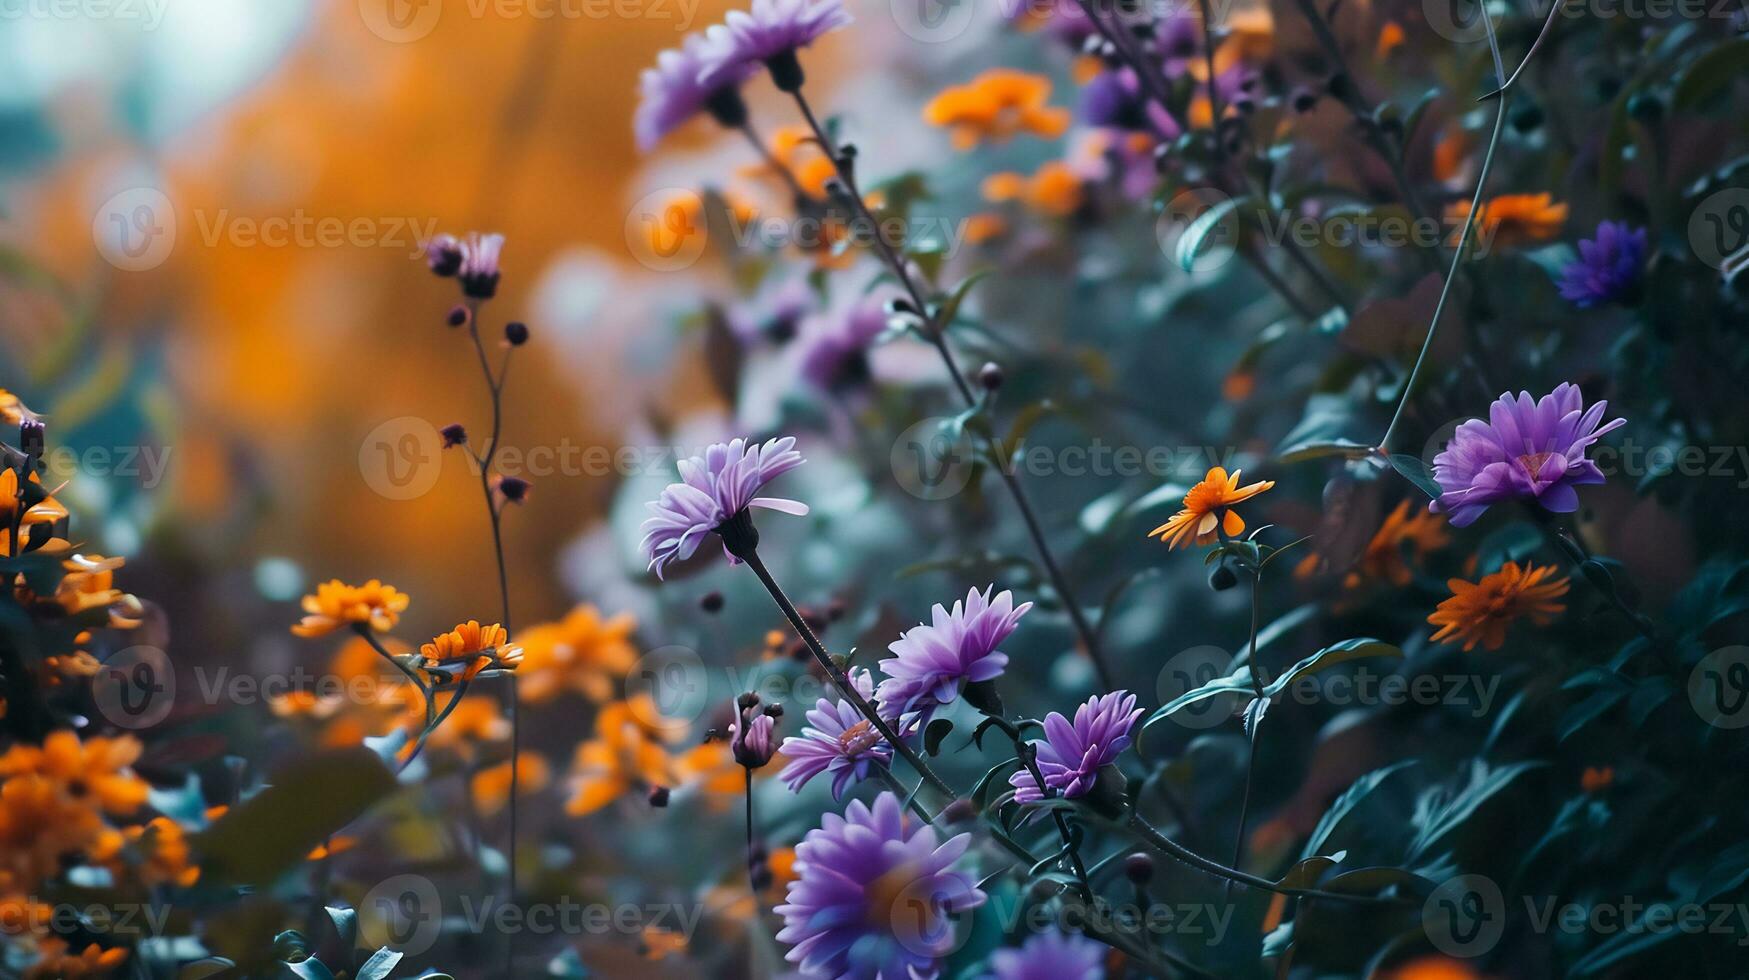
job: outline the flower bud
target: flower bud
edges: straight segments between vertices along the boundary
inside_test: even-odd
[[[443,447],[447,449],[467,443],[468,437],[465,429],[460,423],[452,423],[443,427],[440,431],[443,441]]]
[[[1124,863],[1125,873],[1131,882],[1139,885],[1146,884],[1153,876],[1155,869],[1154,861],[1148,854],[1140,852],[1129,854]]]
[[[529,330],[525,323],[518,321],[512,321],[505,326],[505,339],[512,346],[521,346],[529,340]]]
[[[1000,366],[993,362],[988,362],[983,365],[978,374],[978,381],[985,390],[993,392],[1000,389],[1005,379],[1004,374]]]
[[[648,793],[648,801],[652,807],[662,808],[668,806],[670,799],[671,791],[667,786],[651,786]]]
[[[19,448],[27,457],[39,458],[44,454],[46,439],[46,427],[41,420],[33,418],[26,418],[20,424]]]
[[[466,324],[469,317],[469,313],[466,307],[458,304],[449,311],[446,318],[447,325],[452,328],[457,328]]]
[[[704,612],[714,614],[721,611],[725,605],[725,598],[720,591],[714,590],[705,594],[700,600],[700,607]]]
[[[531,488],[531,484],[527,481],[517,477],[508,476],[499,478],[498,489],[506,501],[520,504],[525,500]]]

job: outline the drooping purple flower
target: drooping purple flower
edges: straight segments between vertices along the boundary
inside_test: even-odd
[[[496,233],[484,234],[471,231],[460,244],[461,260],[456,273],[465,295],[478,299],[489,299],[494,296],[500,277],[500,257],[506,236]]]
[[[1633,227],[1629,223],[1605,221],[1599,224],[1594,238],[1579,241],[1579,257],[1561,270],[1558,285],[1561,295],[1582,310],[1629,298],[1641,279],[1648,242],[1646,229]]]
[[[956,947],[951,915],[983,905],[986,897],[973,876],[954,869],[972,839],[965,833],[940,844],[934,829],[926,823],[911,828],[897,796],[882,792],[871,807],[853,800],[842,817],[828,813],[795,849],[795,880],[788,885],[787,902],[774,909],[786,922],[776,938],[792,947],[785,956],[807,976],[862,979],[935,977],[939,961]]]
[[[704,454],[679,461],[678,468],[683,481],[669,485],[649,507],[655,513],[642,524],[642,548],[659,579],[670,562],[689,558],[707,536],[754,506],[799,516],[808,513],[807,505],[788,499],[755,496],[765,484],[803,463],[803,457],[794,450],[795,438],[785,437],[754,446],[738,438],[726,444],[713,444]],[[738,562],[725,543],[725,553],[733,564]]]
[[[999,950],[990,955],[991,980],[1104,980],[1105,947],[1084,937],[1053,930],[1030,937],[1019,949],[1010,948]]]
[[[887,327],[888,319],[884,302],[877,297],[861,296],[852,304],[838,304],[820,316],[809,320],[802,335],[800,374],[812,385],[824,391],[836,391],[866,382],[870,378],[869,346]]]
[[[1626,423],[1619,418],[1600,426],[1608,402],[1600,401],[1586,410],[1578,386],[1566,382],[1535,403],[1528,392],[1505,393],[1491,405],[1489,422],[1473,419],[1461,424],[1442,453],[1435,457],[1433,475],[1443,494],[1429,505],[1432,511],[1448,513],[1452,526],[1468,526],[1494,503],[1516,499],[1534,501],[1550,511],[1568,513],[1579,506],[1575,486],[1604,483],[1604,475],[1584,453],[1603,435]]]
[[[954,701],[967,684],[989,681],[1001,675],[1009,658],[996,648],[1013,632],[1022,616],[1033,606],[1030,602],[1014,606],[1012,593],[1006,590],[992,597],[993,585],[981,593],[973,587],[950,611],[938,603],[932,608],[932,622],[914,627],[888,646],[893,656],[880,663],[886,678],[880,685],[878,695],[883,715],[889,712],[924,719],[938,707]]]
[[[757,65],[747,64],[723,74],[707,86],[700,81],[706,44],[702,36],[690,35],[683,40],[681,48],[661,51],[654,67],[644,70],[640,77],[641,100],[634,116],[634,129],[639,150],[647,153],[664,137],[701,112],[708,112],[725,127],[741,126],[747,119],[746,107],[738,89],[757,69]]]
[[[742,72],[764,65],[772,70],[775,83],[786,92],[800,88],[801,70],[794,57],[796,52],[828,32],[852,23],[852,16],[842,8],[842,0],[753,0],[750,10],[729,12],[723,24],[713,26],[706,31],[698,84],[712,88]]]
[[[1052,712],[1044,721],[1045,739],[1037,742],[1037,765],[1048,789],[1061,798],[1077,798],[1091,791],[1101,768],[1115,761],[1131,743],[1130,730],[1143,711],[1136,707],[1136,696],[1120,690],[1092,698],[1078,708],[1072,723],[1060,713]],[[1016,790],[1015,800],[1022,803],[1038,802],[1046,797],[1030,770],[1024,767],[1011,776],[1010,783]]]
[[[730,742],[732,754],[737,763],[749,769],[758,769],[766,765],[775,753],[777,746],[775,735],[777,720],[781,713],[781,705],[762,706],[759,695],[749,692],[736,698],[733,707],[736,720],[730,727]]]
[[[893,749],[853,703],[846,699],[835,701],[823,698],[805,715],[807,723],[799,735],[786,738],[780,751],[789,761],[779,775],[792,792],[799,792],[812,778],[826,772],[833,773],[832,790],[835,799],[841,799],[846,788],[868,777],[876,767],[890,764]],[[851,684],[865,699],[873,697],[874,686],[868,670],[858,669],[850,671]]]

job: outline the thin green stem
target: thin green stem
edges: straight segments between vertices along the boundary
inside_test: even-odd
[[[378,654],[406,677],[420,692],[425,705],[425,728],[432,728],[435,715],[435,706],[432,692],[422,677],[409,666],[394,656],[386,649],[367,623],[356,623],[353,628]]]
[[[1257,761],[1258,745],[1260,738],[1261,716],[1250,721],[1248,736],[1248,757],[1241,803],[1235,835],[1234,851],[1231,867],[1241,867],[1244,854],[1248,816]],[[1257,661],[1257,642],[1260,614],[1260,602],[1259,598],[1261,571],[1253,568],[1251,588],[1251,618],[1249,647],[1247,659],[1255,701],[1262,701],[1266,698],[1261,668]],[[1227,887],[1229,893],[1232,884],[1229,880]],[[1251,709],[1247,708],[1248,717]]]
[[[1222,865],[1172,841],[1139,814],[1132,813],[1127,825],[1145,843],[1166,856],[1216,877],[1272,893],[1304,898],[1316,898],[1360,904],[1407,904],[1410,900],[1364,895],[1355,895],[1283,886],[1273,881]]]

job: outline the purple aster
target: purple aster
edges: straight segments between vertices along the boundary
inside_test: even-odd
[[[1448,513],[1451,525],[1461,527],[1471,524],[1492,504],[1513,499],[1533,500],[1550,511],[1566,513],[1578,508],[1576,485],[1604,483],[1604,474],[1584,454],[1601,436],[1625,424],[1624,418],[1600,425],[1608,403],[1601,401],[1586,410],[1578,386],[1566,382],[1535,403],[1528,392],[1505,393],[1492,404],[1489,423],[1474,419],[1464,422],[1434,461],[1433,475],[1443,492],[1430,506],[1431,511]]]
[[[461,259],[456,273],[465,295],[478,299],[489,299],[494,296],[500,277],[500,257],[505,238],[502,234],[470,232],[460,244]]]
[[[656,515],[644,521],[642,547],[659,579],[670,562],[690,558],[707,535],[756,506],[794,515],[807,514],[807,505],[788,499],[753,496],[767,483],[804,462],[791,436],[753,446],[742,438],[709,447],[704,454],[679,461],[678,468],[683,481],[669,485],[649,507]],[[725,552],[733,564],[738,562],[725,541]]]
[[[847,700],[833,701],[823,698],[805,715],[807,723],[799,736],[786,738],[780,751],[789,761],[779,776],[793,792],[797,792],[814,777],[825,772],[833,773],[832,790],[835,799],[841,799],[847,787],[868,777],[876,766],[887,766],[893,750],[853,703]],[[850,672],[852,684],[864,698],[873,698],[873,681],[867,670],[857,669]]]
[[[702,62],[698,83],[711,88],[764,63],[772,72],[775,83],[784,91],[798,90],[803,76],[794,54],[823,35],[851,23],[852,17],[842,8],[842,0],[754,0],[749,11],[731,11],[723,24],[708,28],[700,54]]]
[[[1561,270],[1558,284],[1561,295],[1583,310],[1631,297],[1640,282],[1648,242],[1646,229],[1633,227],[1626,222],[1605,221],[1599,224],[1594,239],[1579,241],[1579,257]]]
[[[853,800],[843,816],[825,814],[820,828],[810,831],[795,850],[795,880],[788,885],[787,902],[774,910],[786,923],[776,938],[792,947],[785,956],[807,976],[864,980],[935,977],[939,960],[956,948],[950,915],[981,906],[988,896],[977,888],[975,877],[953,869],[972,841],[966,833],[939,844],[935,829],[924,823],[910,829],[898,797],[882,792],[871,807]]]
[[[739,127],[747,121],[747,111],[738,89],[756,70],[757,66],[749,64],[725,73],[711,85],[702,84],[700,80],[706,44],[702,37],[690,34],[679,49],[665,50],[658,55],[655,67],[643,71],[640,77],[641,100],[634,116],[634,129],[640,151],[647,152],[664,137],[699,113],[707,111],[725,127]]]
[[[1006,590],[992,598],[993,585],[981,593],[974,588],[949,611],[938,603],[932,608],[932,623],[917,625],[888,646],[893,656],[880,663],[887,678],[880,685],[878,695],[883,711],[925,718],[937,707],[955,700],[967,684],[988,681],[1001,675],[1009,658],[997,648],[1014,630],[1022,616],[1033,606],[1028,602],[1014,607],[1012,593]]]
[[[870,344],[887,328],[888,320],[884,302],[877,297],[860,296],[853,305],[837,306],[811,321],[803,337],[800,372],[807,381],[823,391],[832,391],[855,386],[867,381],[871,375],[868,354]]]
[[[1044,721],[1045,739],[1037,742],[1037,765],[1052,795],[1067,798],[1082,797],[1091,791],[1101,768],[1115,761],[1131,743],[1130,730],[1142,711],[1136,707],[1136,696],[1121,690],[1090,699],[1078,708],[1072,723],[1059,713],[1053,711]],[[1023,767],[1009,778],[1017,801],[1023,804],[1037,802],[1046,798],[1030,770]]]
[[[1081,936],[1052,931],[1033,936],[1019,949],[1004,949],[994,952],[990,958],[992,980],[1101,980],[1104,976],[1105,947]]]

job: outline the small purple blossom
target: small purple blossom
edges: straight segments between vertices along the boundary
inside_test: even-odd
[[[1006,590],[992,597],[993,585],[981,593],[974,588],[949,611],[939,603],[932,608],[932,623],[915,626],[888,646],[893,656],[880,663],[887,678],[880,685],[878,695],[884,715],[890,712],[925,719],[935,708],[955,700],[967,684],[989,681],[1001,675],[1009,658],[996,648],[1015,630],[1022,616],[1033,606],[1029,602],[1014,607],[1012,593]]]
[[[1136,707],[1136,696],[1120,690],[1090,699],[1078,708],[1072,723],[1060,713],[1052,712],[1044,721],[1045,740],[1032,743],[1038,747],[1037,765],[1048,789],[1056,796],[1072,799],[1083,796],[1092,790],[1101,768],[1115,761],[1131,743],[1130,730],[1143,711]],[[1010,783],[1016,790],[1015,799],[1022,804],[1037,802],[1046,797],[1030,770],[1023,768],[1011,776]]]
[[[934,828],[924,823],[911,828],[896,795],[882,792],[871,807],[853,800],[843,816],[828,813],[795,849],[796,880],[788,885],[787,902],[773,910],[785,920],[777,940],[792,946],[785,957],[808,976],[843,978],[915,978],[935,976],[939,961],[957,947],[950,915],[980,906],[987,898],[971,875],[954,869],[972,840],[966,833],[939,844]]]
[[[1635,228],[1626,222],[1600,222],[1593,239],[1581,240],[1578,245],[1579,257],[1561,270],[1558,285],[1561,296],[1582,309],[1588,309],[1628,298],[1638,285],[1642,274],[1648,241],[1646,228]]]
[[[504,235],[495,233],[485,234],[471,231],[461,243],[461,261],[456,273],[465,295],[478,299],[489,299],[494,296],[500,277],[500,256],[505,240]]]
[[[833,773],[832,790],[835,799],[841,799],[846,788],[867,778],[876,767],[890,764],[892,748],[852,702],[846,700],[832,701],[822,697],[806,715],[807,724],[799,735],[786,738],[780,750],[789,762],[779,775],[792,792],[798,792],[814,777],[826,772]],[[851,684],[865,699],[873,697],[873,681],[867,669],[850,671]]]
[[[708,28],[701,53],[702,65],[697,84],[711,88],[762,64],[771,67],[779,87],[791,92],[800,85],[799,66],[792,65],[794,53],[825,34],[852,22],[851,15],[843,9],[842,0],[753,0],[750,10],[729,12],[724,23]],[[782,77],[792,70],[795,78]]]
[[[887,328],[888,320],[884,302],[877,297],[860,297],[853,305],[836,306],[821,316],[810,320],[802,336],[800,373],[810,384],[823,391],[834,391],[858,385],[869,380],[871,370],[868,357],[870,344]]]
[[[428,266],[431,272],[440,277],[455,276],[461,267],[463,254],[461,242],[453,235],[445,233],[435,236],[426,246],[426,257]]]
[[[763,707],[757,694],[747,693],[738,697],[733,705],[736,722],[730,726],[730,741],[732,753],[737,763],[749,769],[756,769],[764,767],[776,752],[777,745],[775,735],[776,723],[782,709],[776,705]]]
[[[723,74],[708,85],[700,82],[706,45],[702,36],[688,35],[679,49],[665,50],[658,55],[656,65],[643,71],[640,77],[641,100],[634,116],[634,129],[639,150],[647,153],[663,138],[699,113],[707,111],[725,126],[738,126],[746,122],[746,108],[739,95],[739,88],[758,68],[750,63]]]
[[[1105,947],[1081,936],[1054,931],[1033,935],[1018,949],[1003,949],[990,954],[991,980],[1101,980],[1104,976]]]
[[[1442,489],[1441,496],[1430,504],[1431,511],[1448,513],[1451,525],[1461,527],[1471,524],[1492,504],[1514,499],[1533,500],[1549,511],[1569,513],[1579,506],[1575,486],[1604,483],[1604,475],[1584,453],[1603,435],[1625,424],[1620,418],[1600,425],[1608,404],[1600,401],[1586,410],[1578,386],[1564,383],[1535,403],[1528,392],[1505,393],[1491,405],[1489,423],[1474,419],[1464,422],[1434,461],[1433,477]]]
[[[709,447],[704,454],[679,461],[678,468],[683,481],[670,484],[649,507],[655,513],[642,524],[642,547],[650,566],[661,578],[668,563],[692,557],[705,537],[753,506],[799,516],[808,513],[807,505],[789,499],[754,496],[765,484],[803,463],[803,456],[794,450],[795,438],[785,437],[754,446],[742,438]],[[733,564],[738,562],[725,543],[725,552]]]

